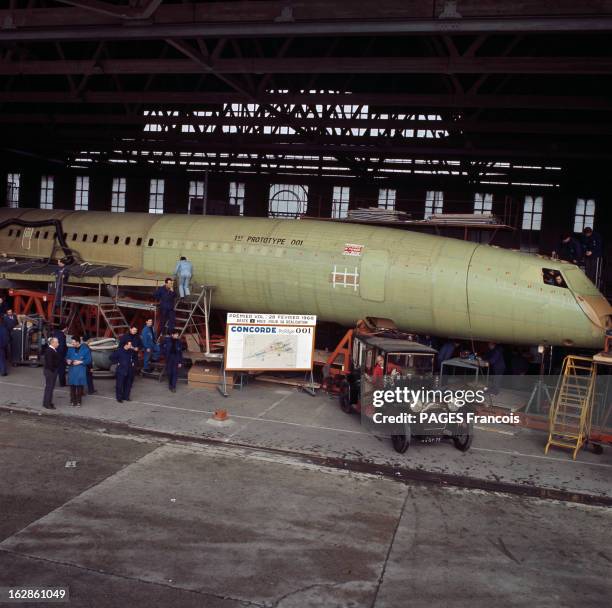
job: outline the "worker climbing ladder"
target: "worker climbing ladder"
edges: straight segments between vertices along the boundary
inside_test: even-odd
[[[596,372],[592,358],[577,356],[568,356],[564,359],[562,371],[553,399],[549,416],[549,436],[545,451],[545,455],[551,446],[556,446],[573,450],[574,461],[579,450],[588,440],[591,428],[591,421]]]

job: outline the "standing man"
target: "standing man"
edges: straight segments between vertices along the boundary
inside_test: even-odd
[[[58,349],[59,344],[57,338],[53,337],[49,339],[48,346],[44,353],[44,367],[43,371],[45,380],[45,386],[43,402],[44,409],[56,409],[53,403],[53,393],[61,362],[64,358],[59,354]]]
[[[117,364],[115,375],[116,377],[116,398],[117,402],[130,401],[130,394],[134,373],[134,360],[132,354],[132,343],[128,340],[121,346],[117,350],[112,353],[110,358],[112,362]]]
[[[180,339],[178,330],[174,330],[171,336],[166,336],[164,343],[164,354],[166,361],[166,372],[168,376],[169,388],[171,392],[176,392],[176,387],[178,376],[178,371],[182,366],[183,360],[182,355],[183,347]]]
[[[581,243],[584,254],[585,272],[591,281],[597,286],[598,281],[601,270],[601,260],[603,253],[603,244],[601,236],[597,233],[593,231],[591,227],[584,227]]]
[[[9,308],[4,316],[4,322],[9,335],[8,337],[7,356],[7,360],[15,365],[17,364],[13,362],[12,349],[12,335],[13,330],[19,323],[18,319],[11,308]]]
[[[159,300],[160,323],[159,330],[160,336],[166,333],[170,334],[173,332],[175,324],[175,315],[176,293],[173,288],[173,278],[166,278],[164,285],[156,290],[153,295],[154,299]]]
[[[148,372],[152,371],[150,366],[151,366],[152,361],[156,361],[159,357],[160,348],[159,347],[153,324],[153,319],[147,319],[146,323],[142,330],[141,335],[142,346],[144,350],[144,371]]]
[[[57,310],[57,314],[61,317],[62,307],[62,303],[64,288],[69,279],[70,271],[64,259],[60,259],[58,262],[58,267],[55,272],[55,297],[53,309],[54,314]]]
[[[82,399],[84,391],[84,387],[87,386],[87,365],[91,363],[91,357],[89,347],[83,347],[83,343],[79,337],[73,337],[70,348],[68,348],[66,359],[68,366],[68,383],[70,387],[71,405],[79,408],[82,404]]]
[[[65,360],[67,352],[67,341],[66,337],[68,328],[65,324],[60,324],[59,327],[52,331],[51,336],[58,340],[58,346],[57,350],[62,358],[58,373],[60,387],[66,387],[66,365]]]
[[[139,351],[142,347],[142,341],[138,333],[138,329],[135,325],[131,325],[129,333],[123,334],[119,340],[119,348],[121,349],[126,343],[130,343],[130,349],[129,351],[133,360],[133,366],[132,368],[133,372],[130,378],[130,384],[127,391],[129,395],[131,391],[133,380],[138,367],[138,355]]]
[[[2,297],[0,297],[0,316],[5,314],[5,313],[7,310],[7,303],[6,303],[4,298]]]
[[[177,263],[175,270],[179,286],[179,295],[181,299],[190,294],[190,283],[193,272],[193,267],[191,262],[185,257],[182,255]]]
[[[0,374],[3,376],[7,376],[7,364],[6,355],[10,337],[3,319],[0,318]]]
[[[574,264],[578,264],[582,258],[582,249],[579,243],[571,234],[567,233],[562,236],[558,254],[559,259],[570,262]]]

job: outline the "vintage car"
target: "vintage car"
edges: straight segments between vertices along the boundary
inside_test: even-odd
[[[431,443],[450,437],[459,451],[466,451],[470,448],[473,437],[473,425],[469,422],[467,414],[472,409],[464,404],[458,405],[454,399],[448,400],[436,399],[429,401],[424,398],[433,394],[439,397],[442,392],[438,375],[434,373],[437,350],[412,340],[372,335],[357,335],[354,339],[351,353],[352,361],[351,371],[342,383],[339,398],[341,409],[347,413],[357,412],[361,414],[363,423],[376,434],[390,437],[394,449],[400,453],[405,453],[413,439]],[[389,395],[405,388],[425,397],[408,403],[391,402],[380,405],[382,390]],[[401,422],[377,424],[377,419],[387,418],[403,414]],[[417,419],[411,423],[407,418]]]

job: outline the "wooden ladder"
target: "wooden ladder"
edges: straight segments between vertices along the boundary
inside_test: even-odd
[[[564,359],[562,371],[553,399],[549,416],[549,435],[545,450],[545,455],[551,446],[556,446],[572,450],[574,461],[578,452],[588,439],[590,433],[593,397],[596,375],[596,369],[592,358],[570,355]]]

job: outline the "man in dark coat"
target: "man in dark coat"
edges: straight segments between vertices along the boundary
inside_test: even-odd
[[[6,353],[9,344],[10,336],[4,321],[0,317],[0,373],[3,377],[8,375],[7,367]]]
[[[18,319],[11,308],[9,308],[4,316],[4,322],[9,335],[8,341],[8,345],[6,350],[7,356],[7,361],[13,362],[12,349],[12,334],[13,330],[19,323]],[[15,363],[12,364],[16,365]]]
[[[133,371],[130,382],[133,383],[133,381],[138,369],[138,361],[139,351],[142,350],[142,340],[138,332],[138,328],[134,325],[132,325],[128,333],[122,335],[119,340],[119,348],[122,348],[127,342],[131,342],[131,350],[130,350],[134,364]],[[131,392],[132,385],[130,384],[128,392]]]
[[[603,242],[601,236],[597,233],[593,231],[591,227],[584,227],[581,243],[584,255],[585,272],[592,282],[597,285],[601,269],[601,259],[603,255]]]
[[[162,335],[166,333],[171,334],[174,329],[175,323],[175,308],[177,295],[173,288],[173,278],[166,278],[164,286],[157,289],[152,296],[159,301],[160,324],[159,329],[159,334]]]
[[[172,336],[167,336],[164,341],[163,350],[166,362],[166,372],[168,376],[169,388],[171,392],[176,392],[176,387],[178,376],[178,371],[182,366],[183,360],[182,355],[183,347],[177,330],[173,330]]]
[[[574,264],[578,264],[582,258],[582,249],[580,243],[574,237],[567,233],[562,237],[558,254],[559,259],[570,262]]]
[[[66,266],[66,261],[61,258],[58,262],[58,267],[55,271],[55,295],[53,311],[61,314],[64,289],[65,285],[69,281],[70,270],[68,266]]]
[[[58,340],[58,346],[57,350],[63,359],[58,372],[59,383],[61,387],[66,387],[66,369],[65,358],[68,350],[66,336],[68,330],[67,325],[63,324],[52,331],[51,336]]]
[[[48,346],[43,355],[44,365],[43,371],[45,380],[45,386],[43,402],[43,407],[47,409],[56,409],[53,403],[53,392],[60,367],[60,363],[64,361],[64,357],[59,354],[58,349],[59,344],[57,338],[49,338]]]
[[[110,358],[112,362],[117,364],[115,375],[116,377],[116,398],[117,402],[130,401],[130,394],[134,373],[134,361],[132,353],[132,345],[130,341],[126,341],[123,345],[113,352]]]

